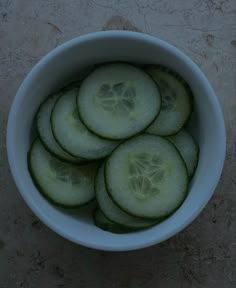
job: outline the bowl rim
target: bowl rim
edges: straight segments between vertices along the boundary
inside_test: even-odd
[[[61,236],[73,242],[87,247],[101,250],[116,251],[123,251],[140,249],[154,245],[168,239],[181,231],[189,225],[201,212],[205,207],[211,198],[218,183],[222,172],[225,158],[226,148],[226,136],[224,120],[220,105],[213,89],[206,77],[197,65],[186,55],[176,47],[158,38],[144,33],[138,32],[118,30],[111,30],[107,31],[99,31],[81,35],[62,44],[52,50],[42,58],[30,71],[23,81],[18,90],[11,106],[8,118],[6,143],[8,160],[11,172],[19,192],[28,206],[39,219],[55,232]],[[219,139],[222,153],[218,157],[217,166],[215,172],[214,179],[208,192],[200,205],[185,220],[177,225],[169,231],[168,230],[161,239],[151,240],[147,239],[139,243],[130,243],[125,246],[100,244],[92,241],[88,242],[82,240],[74,237],[65,232],[61,226],[58,226],[41,212],[40,208],[31,201],[27,195],[27,190],[23,185],[18,173],[16,162],[13,155],[14,147],[13,139],[14,135],[12,127],[14,126],[14,116],[24,95],[24,92],[31,81],[41,68],[52,58],[71,47],[88,41],[103,38],[121,37],[148,42],[166,49],[185,62],[188,62],[192,68],[201,80],[203,84],[207,89],[210,96],[213,100],[212,103],[217,114]]]

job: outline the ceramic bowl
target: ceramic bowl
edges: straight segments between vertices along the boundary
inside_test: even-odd
[[[225,156],[225,128],[221,110],[216,96],[209,82],[195,63],[181,51],[164,41],[142,33],[123,31],[102,31],[81,36],[63,44],[50,52],[38,62],[22,83],[14,99],[10,112],[7,130],[7,149],[9,162],[12,174],[19,191],[30,208],[47,226],[65,238],[82,245],[96,249],[117,251],[138,249],[156,244],[169,238],[182,230],[197,217],[212,196],[221,174]],[[106,232],[97,228],[94,224],[90,213],[84,208],[77,213],[69,213],[52,205],[38,192],[31,179],[27,166],[27,154],[35,132],[34,117],[40,103],[49,95],[73,79],[76,79],[97,63],[120,61],[142,64],[161,64],[169,67],[178,72],[190,85],[194,95],[194,111],[191,121],[190,128],[200,148],[199,161],[196,172],[191,182],[188,195],[181,207],[172,215],[163,222],[152,228],[138,232],[120,235]]]

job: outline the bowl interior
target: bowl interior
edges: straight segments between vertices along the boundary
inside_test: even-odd
[[[59,234],[77,243],[100,249],[113,250],[124,250],[135,249],[151,245],[166,239],[181,230],[197,216],[210,198],[220,175],[224,159],[225,142],[223,118],[214,92],[203,74],[191,60],[178,50],[172,46],[155,38],[139,33],[111,31],[91,34],[77,38],[64,44],[51,52],[38,63],[23,82],[15,98],[10,114],[8,125],[8,155],[11,168],[15,181],[24,199],[40,219]],[[57,90],[73,79],[78,79],[96,64],[114,61],[123,61],[141,64],[162,64],[175,70],[188,82],[192,89],[194,96],[194,112],[190,124],[190,128],[198,143],[200,148],[199,163],[194,177],[191,182],[189,194],[181,207],[170,217],[162,223],[148,230],[124,235],[118,235],[105,232],[95,227],[87,210],[92,210],[91,206],[69,213],[53,206],[46,201],[36,189],[32,181],[27,168],[27,154],[35,132],[34,117],[39,105],[48,95]]]

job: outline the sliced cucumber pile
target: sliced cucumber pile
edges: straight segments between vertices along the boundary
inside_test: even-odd
[[[101,64],[83,79],[69,84],[56,93],[50,96],[40,105],[36,117],[36,124],[38,136],[32,144],[28,154],[28,168],[33,181],[39,192],[53,204],[69,208],[81,206],[95,199],[97,206],[93,213],[94,224],[100,229],[113,233],[129,233],[152,227],[163,221],[179,208],[187,195],[190,181],[194,174],[198,161],[199,148],[192,136],[184,128],[189,118],[193,108],[193,97],[190,88],[180,76],[166,68],[159,66],[150,66],[144,69],[124,63]]]
[[[147,68],[146,70],[156,83],[160,89],[161,97],[161,108],[160,113],[152,125],[148,127],[147,131],[154,134],[163,136],[167,135],[171,135],[177,133],[185,124],[189,118],[191,114],[192,110],[192,94],[190,89],[184,80],[177,75],[173,72],[168,69],[161,66]]]

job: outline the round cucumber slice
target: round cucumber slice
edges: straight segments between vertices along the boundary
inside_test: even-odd
[[[198,160],[199,149],[193,137],[184,129],[183,129],[176,134],[171,136],[169,136],[166,138],[171,141],[174,144],[181,154],[186,164],[188,172],[190,179],[194,174],[195,170],[197,166]]]
[[[81,119],[88,128],[96,134],[102,137],[112,139],[122,139],[130,137],[144,130],[156,117],[160,109],[160,96],[159,91],[154,82],[147,73],[140,69],[128,64],[117,63],[111,64],[103,65],[93,71],[82,83],[79,92],[77,100],[79,112]]]
[[[108,193],[106,189],[104,174],[104,165],[102,165],[99,170],[96,179],[95,184],[96,198],[99,206],[102,211],[107,218],[116,223],[123,225],[127,227],[139,229],[146,228],[154,225],[157,224],[157,220],[144,219],[137,217],[131,215],[125,212],[121,209],[113,202]]]
[[[53,133],[55,137],[58,142],[67,152],[76,157],[80,157],[91,160],[105,157],[117,146],[118,142],[105,139],[99,137],[88,130],[81,121],[77,110],[76,97],[79,89],[71,89],[73,90],[68,90],[63,93],[56,103],[53,109],[51,116],[52,127]]]
[[[147,132],[158,135],[162,135],[162,136],[175,134],[183,127],[189,118],[191,114],[192,110],[192,94],[190,89],[186,82],[176,74],[168,69],[161,66],[156,66],[145,69],[157,84],[160,90],[161,96],[161,109],[159,114],[154,122],[148,127]]]
[[[119,224],[115,223],[106,217],[102,211],[98,208],[96,208],[93,213],[93,217],[95,225],[99,228],[105,231],[117,234],[123,234],[133,232],[135,232],[135,230],[124,226]]]
[[[83,205],[91,201],[95,197],[94,184],[95,177],[97,170],[98,164],[96,163],[81,166],[61,161],[46,150],[38,139],[33,143],[29,152],[28,161],[29,170],[35,184],[38,188],[40,192],[55,204],[66,207],[75,207]]]
[[[144,134],[133,138],[123,143],[115,149],[106,162],[105,171],[105,179],[108,193],[115,203],[130,214],[145,218],[155,218],[168,216],[178,208],[186,197],[188,185],[188,177],[186,165],[180,154],[173,144],[167,140],[159,136]]]
[[[68,91],[69,90],[76,89],[77,87],[77,90],[80,86],[82,82],[82,80],[76,80],[78,81],[73,81],[68,84],[61,89],[62,94],[63,93]]]
[[[48,98],[41,104],[36,116],[36,123],[38,134],[40,138],[41,141],[47,150],[59,158],[65,161],[73,162],[77,162],[80,163],[85,161],[82,158],[74,157],[62,149],[55,139],[55,138],[52,132],[50,119],[52,110],[57,100],[61,95],[61,93],[56,93]]]

